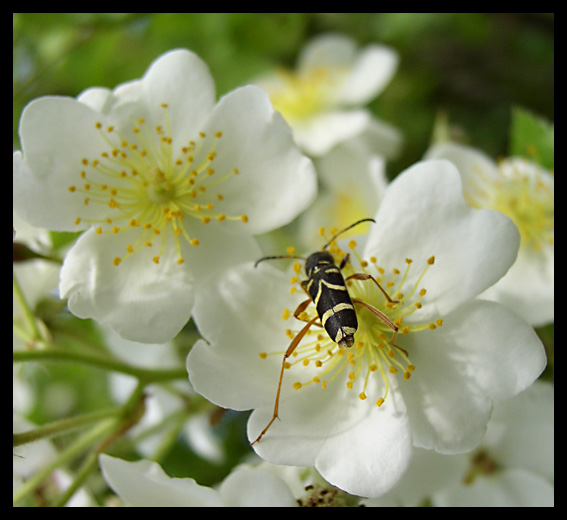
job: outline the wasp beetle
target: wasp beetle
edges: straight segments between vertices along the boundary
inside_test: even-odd
[[[355,222],[337,233],[323,246],[321,250],[311,254],[306,258],[292,255],[270,256],[263,257],[256,262],[255,266],[266,260],[290,258],[305,260],[304,269],[308,279],[301,282],[301,286],[310,298],[299,304],[294,314],[295,319],[301,320],[301,315],[312,301],[318,314],[306,323],[302,329],[293,339],[284,355],[281,369],[273,416],[269,423],[252,444],[259,442],[278,416],[279,400],[286,361],[292,354],[308,331],[318,321],[318,325],[324,327],[331,340],[338,344],[342,348],[351,348],[354,344],[354,335],[358,328],[358,322],[354,304],[359,304],[370,310],[394,332],[391,342],[393,346],[397,335],[398,327],[383,313],[374,307],[360,300],[351,299],[346,282],[350,280],[372,280],[382,292],[388,301],[393,304],[398,302],[391,299],[375,278],[365,273],[356,273],[344,278],[341,272],[349,260],[349,254],[344,255],[338,267],[332,255],[327,249],[341,234],[364,222],[375,222],[373,218],[366,218]]]

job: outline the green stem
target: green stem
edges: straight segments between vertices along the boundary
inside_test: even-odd
[[[34,492],[35,489],[46,479],[50,476],[53,471],[69,462],[95,441],[105,435],[109,434],[115,427],[115,420],[109,419],[98,424],[80,437],[68,447],[58,454],[56,458],[48,464],[42,468],[14,491],[13,496],[13,503],[14,505]]]
[[[42,336],[37,324],[35,316],[32,310],[28,304],[14,273],[13,276],[13,293],[21,310],[24,322],[27,326],[29,332],[35,340],[41,340]]]
[[[76,440],[68,447],[59,453],[57,457],[50,463],[42,468],[28,480],[15,490],[13,497],[14,505],[34,492],[34,490],[58,468],[65,465],[87,449],[97,440],[104,439],[91,449],[71,486],[73,489],[71,495],[65,492],[58,498],[57,503],[64,504],[80,486],[90,472],[96,465],[97,455],[116,439],[127,431],[139,421],[144,411],[143,401],[144,385],[140,383],[133,392],[127,402],[122,406],[118,417],[105,420],[95,426]]]
[[[114,417],[121,413],[121,408],[109,408],[94,412],[82,414],[74,417],[58,420],[48,424],[40,426],[25,432],[13,434],[13,447],[15,447],[42,439],[47,438],[66,433],[82,426],[104,419]]]
[[[117,359],[95,355],[57,349],[55,348],[49,348],[44,350],[18,351],[13,351],[13,362],[20,362],[39,361],[68,362],[77,363],[134,376],[140,381],[145,383],[156,382],[161,382],[187,378],[187,373],[185,368],[168,369],[148,369],[129,365]]]
[[[50,505],[52,507],[64,507],[76,492],[83,484],[91,472],[97,467],[98,457],[98,451],[94,449],[86,458],[77,472],[73,481]]]

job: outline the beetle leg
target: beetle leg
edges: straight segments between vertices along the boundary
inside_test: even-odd
[[[297,308],[294,313],[294,317],[299,320],[301,321],[305,321],[306,320],[301,320],[300,315],[308,306],[312,301],[311,295],[309,293],[307,289],[307,285],[308,281],[306,280],[301,282],[301,286],[309,298],[309,299],[299,304]],[[315,324],[318,326],[322,327],[322,324]]]
[[[310,299],[303,301],[305,302],[300,303],[296,310],[295,309],[294,316],[295,318],[301,321],[305,321],[300,319],[300,314],[305,311],[305,310],[311,302],[311,297]]]
[[[292,341],[284,355],[281,368],[273,415],[271,420],[258,436],[251,444],[252,446],[259,441],[268,430],[278,416],[279,402],[284,371],[287,358],[292,354],[310,328],[318,318],[318,315],[308,322]]]
[[[393,303],[399,303],[398,301],[390,298],[390,297],[375,278],[369,274],[361,273],[356,273],[349,276],[344,280],[347,281],[352,279],[361,280],[366,280],[370,279],[374,282],[384,295],[388,301],[388,302]]]
[[[407,356],[409,355],[406,350],[402,348],[395,344],[397,337],[399,328],[382,312],[371,305],[367,303],[357,299],[353,299],[352,301],[363,306],[369,310],[373,313],[384,323],[393,330],[393,335],[389,342],[390,345],[398,349],[402,352]]]

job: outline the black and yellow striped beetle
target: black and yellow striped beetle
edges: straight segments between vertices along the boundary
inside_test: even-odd
[[[376,222],[371,218],[366,218],[357,221],[337,233],[323,246],[321,250],[311,254],[306,258],[292,255],[270,256],[263,257],[255,263],[255,267],[260,263],[266,260],[292,258],[304,260],[307,279],[301,282],[301,286],[310,298],[299,304],[294,313],[295,318],[302,321],[301,315],[312,301],[318,314],[306,323],[302,329],[293,339],[285,353],[282,364],[272,419],[252,444],[259,442],[278,416],[279,400],[286,361],[292,354],[310,328],[319,320],[318,326],[324,327],[330,339],[336,343],[342,348],[351,348],[354,344],[354,335],[359,327],[355,307],[355,303],[366,307],[394,331],[390,344],[398,348],[394,343],[397,336],[398,328],[384,313],[372,306],[360,300],[352,299],[349,294],[346,282],[350,280],[372,280],[390,303],[397,304],[397,300],[392,300],[376,279],[369,274],[363,273],[356,273],[344,278],[341,272],[349,260],[349,253],[345,255],[337,267],[333,256],[326,250],[341,234],[364,222]]]

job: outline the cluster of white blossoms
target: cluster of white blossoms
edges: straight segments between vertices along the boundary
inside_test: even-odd
[[[354,272],[369,273],[386,286],[395,305],[388,301],[371,280],[356,280],[348,286],[352,298],[374,306],[399,328],[394,348],[391,344],[392,328],[363,305],[357,305],[358,327],[353,348],[343,351],[319,328],[313,327],[301,342],[284,373],[278,418],[254,448],[261,457],[273,463],[314,466],[328,482],[352,494],[376,498],[390,489],[404,473],[412,457],[412,445],[448,454],[470,451],[481,442],[494,402],[512,397],[530,385],[547,364],[542,344],[530,326],[502,305],[476,298],[505,274],[515,260],[521,237],[511,219],[494,210],[475,210],[464,201],[459,171],[448,161],[433,160],[419,163],[398,176],[389,186],[359,257],[355,245],[345,277]],[[311,304],[300,322],[289,316],[305,298],[304,292],[289,289],[290,279],[298,276],[295,268],[287,275],[272,266],[248,262],[219,276],[201,295],[194,316],[205,339],[196,343],[188,357],[189,376],[195,389],[217,405],[238,410],[254,409],[248,424],[249,440],[254,441],[271,418],[282,358],[294,334],[316,314]],[[225,326],[219,328],[215,310],[222,315]]]
[[[279,72],[252,85],[237,88],[217,101],[212,76],[203,61],[187,49],[168,52],[152,63],[143,78],[110,89],[92,88],[77,97],[44,97],[31,102],[23,112],[19,127],[22,149],[13,154],[15,212],[32,225],[52,230],[83,232],[66,255],[60,274],[59,292],[74,315],[102,322],[132,342],[164,343],[175,337],[192,317],[202,337],[187,356],[187,371],[194,390],[219,407],[251,411],[246,433],[255,453],[270,464],[309,468],[309,479],[284,477],[280,470],[239,468],[217,489],[205,488],[190,479],[170,479],[154,461],[125,462],[102,454],[100,464],[109,485],[132,505],[189,505],[196,506],[341,504],[351,496],[378,498],[392,491],[410,467],[416,448],[443,455],[470,453],[482,443],[494,406],[527,390],[546,367],[546,353],[532,326],[553,320],[553,182],[548,173],[514,158],[497,165],[479,153],[449,146],[430,151],[426,159],[405,170],[387,186],[383,158],[400,145],[398,132],[374,119],[362,106],[387,86],[398,64],[395,51],[375,44],[360,50],[344,36],[328,35],[315,40],[302,52],[296,72]],[[325,245],[342,273],[358,319],[352,346],[345,348],[330,338],[305,287],[305,257]],[[310,207],[318,210],[308,216],[315,250],[262,250],[254,236],[282,228]],[[352,167],[365,172],[348,200],[336,200]],[[314,164],[304,153],[316,158],[330,189],[318,200]],[[333,240],[338,221],[375,220]],[[341,219],[324,223],[319,235],[313,224],[326,213]],[[256,263],[267,254],[296,259]],[[277,396],[277,420],[272,421]]]

